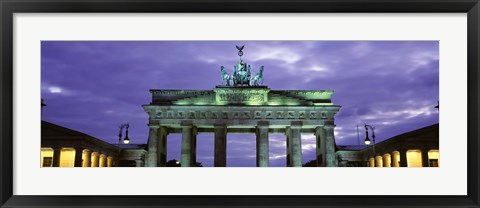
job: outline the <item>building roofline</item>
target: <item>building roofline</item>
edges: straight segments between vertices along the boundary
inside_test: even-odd
[[[103,140],[92,136],[66,127],[55,124],[42,120],[42,125],[46,125],[57,129],[66,133],[70,135],[79,137],[83,137],[87,139],[91,139],[96,140],[100,143],[108,146],[117,148],[119,147],[114,144],[109,143]]]

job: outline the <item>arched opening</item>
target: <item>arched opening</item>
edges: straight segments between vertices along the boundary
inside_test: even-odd
[[[392,162],[391,160],[392,167],[400,167],[400,153],[398,151],[394,151],[393,153],[392,151],[392,156],[391,158]]]
[[[107,158],[107,167],[113,167],[113,157],[109,156]]]
[[[99,167],[106,167],[107,160],[106,155],[102,154],[100,156],[99,163]]]
[[[41,148],[41,167],[52,167],[53,163],[53,154],[54,152],[52,148]]]
[[[407,153],[407,167],[422,167],[422,155],[420,150],[408,150]]]
[[[92,152],[91,157],[91,167],[99,167],[99,153],[97,152]]]
[[[375,159],[374,158],[370,158],[369,161],[369,167],[375,167]]]
[[[383,157],[383,167],[391,167],[391,155],[387,153],[388,154],[384,154]]]
[[[383,161],[382,156],[376,156],[376,162],[375,166],[378,167],[383,167]]]
[[[60,167],[74,167],[75,155],[75,149],[71,148],[63,148],[61,149],[60,158]]]
[[[439,167],[439,150],[430,150],[429,152],[428,150],[428,155],[429,167]]]

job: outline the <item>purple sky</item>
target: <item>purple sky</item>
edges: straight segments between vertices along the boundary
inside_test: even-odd
[[[357,144],[357,125],[369,124],[374,126],[378,142],[399,134],[438,122],[437,102],[439,96],[438,41],[153,41],[69,41],[43,41],[42,46],[42,78],[41,95],[47,105],[43,110],[41,119],[88,134],[111,143],[118,143],[118,126],[123,123],[130,122],[129,136],[133,143],[146,143],[148,138],[148,117],[140,105],[150,103],[151,95],[148,89],[197,89],[210,90],[221,83],[219,71],[222,64],[230,74],[238,60],[236,45],[245,45],[243,60],[252,66],[253,75],[261,65],[265,66],[263,83],[273,90],[334,90],[333,103],[343,106],[336,116],[335,137],[337,144]],[[227,166],[255,166],[255,134],[229,134],[227,138]],[[285,166],[286,143],[284,134],[270,134],[270,166]],[[199,133],[197,148],[197,160],[205,166],[213,166],[213,134]],[[315,159],[315,141],[313,135],[302,134],[303,162]],[[180,158],[181,134],[169,134],[167,160]],[[365,138],[364,129],[360,127],[360,143]]]

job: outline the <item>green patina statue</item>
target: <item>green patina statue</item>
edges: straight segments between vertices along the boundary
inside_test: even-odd
[[[263,85],[263,66],[261,67],[259,72],[257,73],[253,79],[251,79],[251,66],[246,64],[242,59],[243,53],[244,45],[242,46],[235,46],[238,50],[238,54],[240,58],[239,62],[234,68],[232,76],[228,75],[223,66],[221,66],[221,71],[222,85],[224,81],[226,86],[231,86],[230,84],[230,80],[232,80],[233,87],[234,86],[252,86],[250,85],[258,86],[261,82]]]
[[[234,66],[233,77],[233,85],[235,86],[239,86],[237,85],[243,86],[245,85],[250,86],[250,76],[251,78],[250,71],[250,66],[247,67],[246,63],[241,60],[240,61],[237,66]]]
[[[230,75],[228,75],[228,74],[224,68],[224,66],[221,66],[221,73],[222,85],[224,81],[226,86],[230,86]]]
[[[261,66],[259,71],[254,77],[252,81],[253,81],[253,86],[260,86],[258,85],[263,84],[263,74],[264,66]]]

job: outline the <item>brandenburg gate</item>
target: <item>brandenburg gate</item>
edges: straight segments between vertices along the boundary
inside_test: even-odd
[[[316,135],[316,156],[317,166],[336,167],[334,129],[334,117],[341,107],[331,102],[332,90],[272,90],[266,86],[262,86],[263,78],[263,65],[252,79],[250,75],[250,66],[241,59],[243,47],[236,47],[239,51],[240,61],[234,68],[232,76],[227,74],[223,66],[221,68],[221,77],[224,85],[218,85],[212,90],[150,90],[152,97],[151,103],[143,106],[149,117],[148,155],[146,161],[146,167],[166,167],[167,143],[167,135],[173,133],[182,133],[181,158],[181,167],[187,167],[194,166],[196,162],[196,153],[197,133],[202,132],[214,133],[214,167],[226,167],[227,155],[227,133],[251,133],[256,135],[256,167],[269,167],[269,133],[283,133],[286,137],[286,158],[288,167],[302,167],[302,156],[301,133],[310,133]]]

